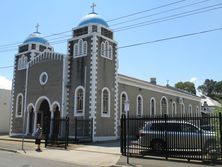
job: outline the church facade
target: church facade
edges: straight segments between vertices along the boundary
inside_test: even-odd
[[[129,114],[141,117],[144,115],[157,115],[168,114],[179,115],[187,113],[200,113],[200,98],[185,92],[176,89],[169,86],[160,86],[156,84],[155,77],[150,82],[140,80],[124,75],[118,74],[118,45],[114,38],[114,33],[109,27],[106,21],[93,12],[84,17],[76,28],[72,29],[72,36],[68,41],[67,48],[67,54],[56,53],[47,40],[40,36],[38,31],[30,35],[19,47],[18,53],[15,55],[11,113],[10,135],[32,134],[36,127],[37,122],[44,125],[45,118],[64,118],[68,117],[70,121],[70,139],[74,133],[75,118],[82,119],[93,119],[92,131],[93,141],[117,139],[119,136],[119,130],[121,114],[125,113],[125,101],[129,102]]]

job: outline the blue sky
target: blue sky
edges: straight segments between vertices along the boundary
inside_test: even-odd
[[[36,1],[32,0],[21,0],[17,1],[11,0],[1,1],[0,19],[1,23],[0,40],[0,67],[9,66],[14,65],[14,56],[17,51],[16,44],[8,47],[2,45],[15,43],[24,41],[31,32],[35,31],[35,24],[40,23],[39,30],[43,36],[53,34],[70,30],[78,25],[82,17],[91,12],[90,6],[94,1],[96,5],[95,11],[107,21],[113,19],[123,16],[161,6],[167,4],[175,2],[180,0],[136,0],[114,0],[110,1],[104,0],[40,0]],[[213,79],[217,81],[222,80],[222,68],[221,64],[222,60],[222,49],[221,45],[222,41],[222,30],[209,33],[193,36],[144,45],[123,49],[119,49],[118,53],[119,59],[119,73],[148,81],[150,77],[156,77],[158,85],[166,85],[168,79],[170,85],[174,85],[176,82],[193,80],[196,86],[200,85],[208,78]],[[222,27],[222,8],[190,16],[131,29],[123,31],[115,32],[115,39],[120,47],[122,46],[165,38]],[[185,0],[173,5],[146,12],[136,15],[108,23],[111,29],[116,30],[120,27],[160,18],[222,3],[221,0]],[[4,85],[10,85],[10,81],[13,76],[12,68],[0,68],[0,87],[4,87]],[[55,51],[63,53],[67,53],[67,42],[54,45]],[[159,13],[168,10],[195,3],[200,2],[199,4],[191,6],[170,12],[154,15],[155,13]],[[68,39],[71,32],[57,36],[46,38],[51,42],[56,40],[52,38],[62,37],[56,41],[63,39]],[[135,19],[135,21],[113,26],[111,25],[130,20]],[[137,18],[146,16],[148,17],[141,20]],[[8,52],[3,51],[13,49],[15,50]]]

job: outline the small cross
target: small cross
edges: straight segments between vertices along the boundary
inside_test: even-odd
[[[94,7],[95,9],[96,5],[94,2],[93,2],[91,6],[92,10],[92,13],[95,13]]]
[[[40,25],[37,23],[36,27],[35,25],[36,29],[37,34],[38,33],[38,29]]]

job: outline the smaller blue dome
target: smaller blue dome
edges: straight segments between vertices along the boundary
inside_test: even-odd
[[[89,14],[82,18],[82,19],[78,26],[82,26],[94,23],[96,24],[100,24],[106,27],[109,27],[106,21],[100,17],[100,16],[95,13],[89,13]]]
[[[45,39],[41,37],[40,38],[40,33],[39,32],[35,32],[31,34],[30,34],[28,38],[23,42],[23,44],[30,43],[41,43],[45,45],[49,45],[49,42]]]

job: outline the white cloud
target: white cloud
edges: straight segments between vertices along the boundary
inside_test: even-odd
[[[4,76],[0,76],[0,89],[6,89],[11,90],[12,82],[13,81],[9,80]]]
[[[196,83],[197,77],[192,77],[190,80],[190,82],[194,83],[195,81]]]

